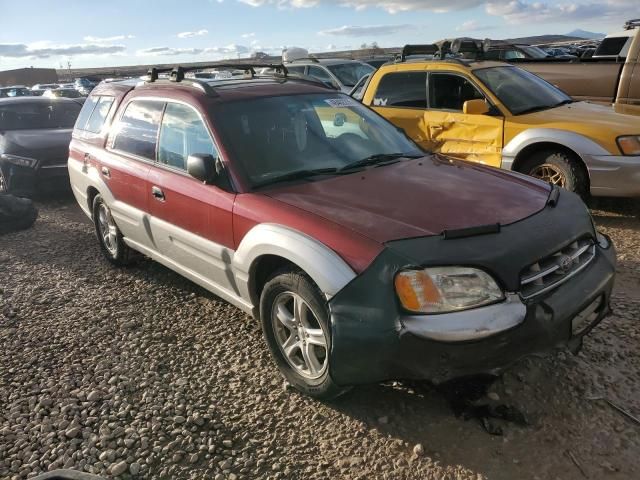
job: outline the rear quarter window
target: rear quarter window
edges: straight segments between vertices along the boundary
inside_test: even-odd
[[[100,133],[110,110],[114,101],[113,97],[106,97],[100,97],[88,121],[85,129],[90,132],[95,133]]]
[[[108,96],[93,96],[86,99],[75,125],[75,129],[86,131],[93,133],[100,133],[114,101],[114,97]]]
[[[85,126],[95,107],[100,97],[95,96],[91,96],[86,99],[83,105],[79,115],[76,121],[74,128],[80,130],[84,130]]]

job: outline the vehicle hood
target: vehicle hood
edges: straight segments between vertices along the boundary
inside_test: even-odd
[[[351,174],[264,190],[263,194],[351,229],[380,243],[399,239],[440,234],[444,231],[493,224],[507,225],[532,215],[545,207],[550,189],[548,185],[531,178],[497,169],[446,158],[437,154],[420,159],[408,160]]]
[[[72,129],[38,129],[36,130],[20,130],[4,131],[0,132],[0,152],[10,154],[31,158],[39,159],[41,165],[52,164],[66,163],[68,158],[69,146],[71,139]]]
[[[516,121],[547,128],[557,128],[582,134],[594,140],[614,155],[620,155],[616,142],[617,137],[623,135],[640,135],[640,117],[618,113],[610,106],[585,102],[576,102],[555,108],[520,116],[513,117]]]

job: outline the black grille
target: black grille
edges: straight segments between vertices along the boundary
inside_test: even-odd
[[[548,291],[560,285],[588,265],[593,259],[595,255],[595,245],[592,239],[584,238],[573,242],[569,245],[555,253],[536,262],[525,269],[521,276],[521,296],[526,299]]]

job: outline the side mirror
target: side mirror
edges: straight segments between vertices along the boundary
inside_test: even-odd
[[[485,100],[477,99],[472,100],[464,101],[463,108],[463,114],[479,115],[483,115],[488,114],[490,110],[488,105]]]
[[[215,158],[210,154],[190,154],[187,159],[187,171],[189,175],[205,183],[210,183],[214,181],[217,175]]]

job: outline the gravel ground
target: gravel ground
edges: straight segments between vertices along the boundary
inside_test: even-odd
[[[27,478],[55,468],[70,468],[121,478],[442,479],[640,479],[640,427],[602,400],[591,399],[599,395],[640,417],[640,202],[606,200],[593,203],[595,221],[617,244],[620,266],[613,306],[615,313],[594,330],[577,357],[563,351],[522,361],[493,384],[483,401],[513,405],[528,417],[529,427],[503,423],[504,436],[489,436],[476,421],[455,417],[443,395],[425,383],[392,383],[357,388],[337,401],[325,405],[287,390],[269,358],[256,321],[165,268],[144,258],[128,269],[115,269],[101,258],[92,228],[71,199],[56,199],[40,205],[40,217],[32,230],[0,236],[0,478]]]

